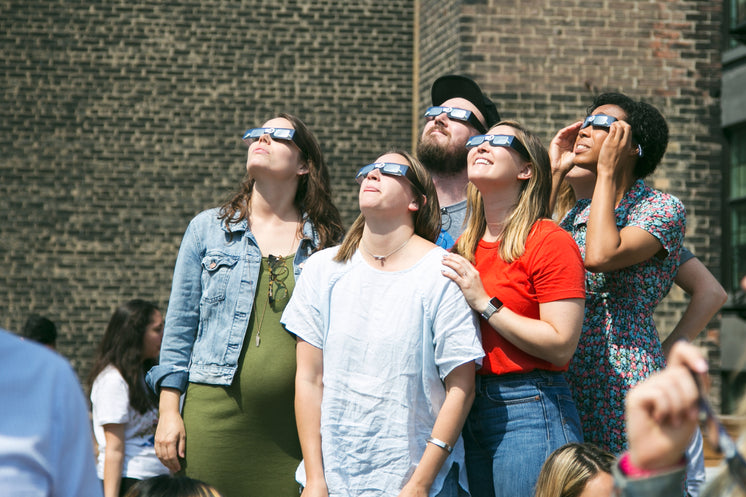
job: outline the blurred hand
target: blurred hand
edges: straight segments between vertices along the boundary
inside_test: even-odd
[[[627,433],[629,446],[629,457],[634,466],[647,470],[661,469],[673,466],[680,462],[697,425],[699,406],[699,390],[692,374],[707,375],[707,364],[697,348],[685,342],[678,342],[672,347],[667,367],[632,388],[627,395],[626,404]]]

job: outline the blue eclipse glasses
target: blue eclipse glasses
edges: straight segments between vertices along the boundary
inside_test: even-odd
[[[465,109],[440,106],[432,106],[427,109],[424,115],[429,121],[444,113],[451,119],[469,123],[477,130],[483,133],[486,131],[483,124],[479,120],[471,111]]]
[[[611,124],[619,119],[614,117],[603,114],[597,114],[595,115],[590,115],[586,117],[580,129],[583,129],[589,126],[599,127],[606,128],[610,128]]]
[[[426,196],[424,189],[411,168],[405,165],[394,163],[372,163],[360,168],[355,177],[355,179],[358,184],[362,184],[363,181],[369,173],[376,169],[380,170],[382,174],[393,176],[403,176],[424,196]]]
[[[273,139],[290,141],[294,141],[295,130],[286,128],[275,128],[270,127],[266,128],[253,128],[246,131],[241,139],[249,146],[255,140],[266,134],[270,136]]]
[[[511,148],[520,154],[524,159],[531,160],[528,152],[524,145],[513,135],[477,135],[469,138],[466,144],[466,148],[472,148],[486,142],[493,146]]]
[[[609,129],[612,123],[617,121],[618,119],[614,117],[603,114],[597,114],[595,115],[590,115],[586,117],[580,129],[583,129],[589,126],[599,127]],[[643,151],[642,147],[638,143],[637,148],[637,154],[639,158],[643,158]]]

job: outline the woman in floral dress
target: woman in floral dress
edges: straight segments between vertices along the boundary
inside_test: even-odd
[[[676,274],[685,227],[685,209],[677,198],[646,186],[642,179],[654,171],[663,156],[668,140],[668,128],[662,115],[652,106],[617,93],[598,95],[591,105],[587,119],[560,130],[549,147],[554,172],[559,180],[574,166],[593,171],[597,177],[592,199],[581,199],[561,222],[562,227],[571,233],[580,248],[586,267],[586,309],[582,335],[567,375],[579,411],[585,440],[614,453],[621,453],[626,447],[624,420],[624,398],[631,387],[665,364],[658,333],[653,320],[654,308],[668,292]]]

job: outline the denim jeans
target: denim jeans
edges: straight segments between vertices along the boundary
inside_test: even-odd
[[[471,496],[476,497],[532,497],[539,472],[544,461],[554,450],[569,442],[583,442],[579,418],[567,384],[562,373],[543,371],[535,371],[528,373],[501,375],[476,375],[476,398],[465,425],[463,435],[466,452],[466,464]]]
[[[459,464],[454,463],[444,481],[441,489],[435,497],[467,497],[470,495],[465,490],[461,488],[458,481],[459,479]]]

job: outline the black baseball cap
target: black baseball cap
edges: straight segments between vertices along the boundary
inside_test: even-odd
[[[501,120],[495,104],[483,93],[477,83],[468,77],[459,75],[446,75],[435,80],[432,86],[431,92],[433,105],[438,106],[447,100],[454,98],[464,98],[473,104],[482,114],[486,122],[486,129],[488,129]]]

